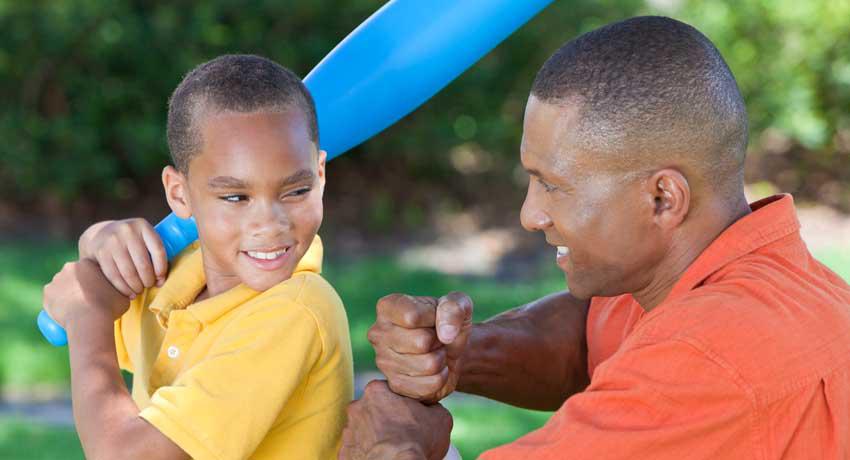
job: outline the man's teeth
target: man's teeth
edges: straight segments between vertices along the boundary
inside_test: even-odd
[[[557,255],[560,256],[566,256],[569,252],[569,248],[565,246],[558,246],[557,249]]]
[[[276,259],[287,252],[287,248],[282,250],[273,252],[269,252],[247,251],[249,256],[257,259],[270,260]]]

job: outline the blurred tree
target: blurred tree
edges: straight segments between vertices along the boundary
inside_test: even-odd
[[[9,203],[45,198],[64,203],[80,200],[128,200],[147,184],[156,184],[161,167],[168,161],[165,133],[167,98],[184,73],[218,54],[242,52],[264,54],[303,75],[383,2],[374,0],[244,1],[167,2],[147,0],[81,0],[24,2],[0,0],[0,139],[0,191]],[[754,150],[774,149],[779,138],[783,152],[796,151],[809,163],[833,170],[850,156],[850,0],[725,0],[706,2],[695,0],[558,0],[417,112],[333,164],[333,171],[344,171],[341,187],[376,188],[382,208],[393,190],[405,190],[405,204],[427,206],[438,192],[464,203],[479,189],[512,182],[524,105],[530,83],[542,62],[565,40],[603,24],[637,14],[663,14],[683,19],[706,33],[725,55],[743,90],[750,112]],[[798,185],[805,180],[806,165],[796,179]]]

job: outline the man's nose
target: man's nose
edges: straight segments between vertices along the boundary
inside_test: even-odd
[[[539,201],[529,189],[522,207],[520,217],[522,226],[528,231],[532,232],[537,231],[543,231],[552,225],[550,217],[540,205],[539,207]]]

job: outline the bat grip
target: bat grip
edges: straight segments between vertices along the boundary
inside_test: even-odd
[[[198,235],[197,227],[193,217],[183,219],[172,213],[154,227],[155,230],[160,237],[166,250],[167,259],[170,261],[186,247],[197,239]],[[37,318],[37,325],[42,334],[48,342],[54,346],[65,346],[68,342],[66,331],[55,321],[48,314],[45,310],[41,310]]]

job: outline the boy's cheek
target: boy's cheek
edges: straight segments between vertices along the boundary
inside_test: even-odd
[[[309,198],[311,199],[305,200],[305,204],[293,218],[296,228],[300,227],[304,229],[306,233],[316,233],[321,225],[323,218],[323,204],[320,194],[315,194]]]

